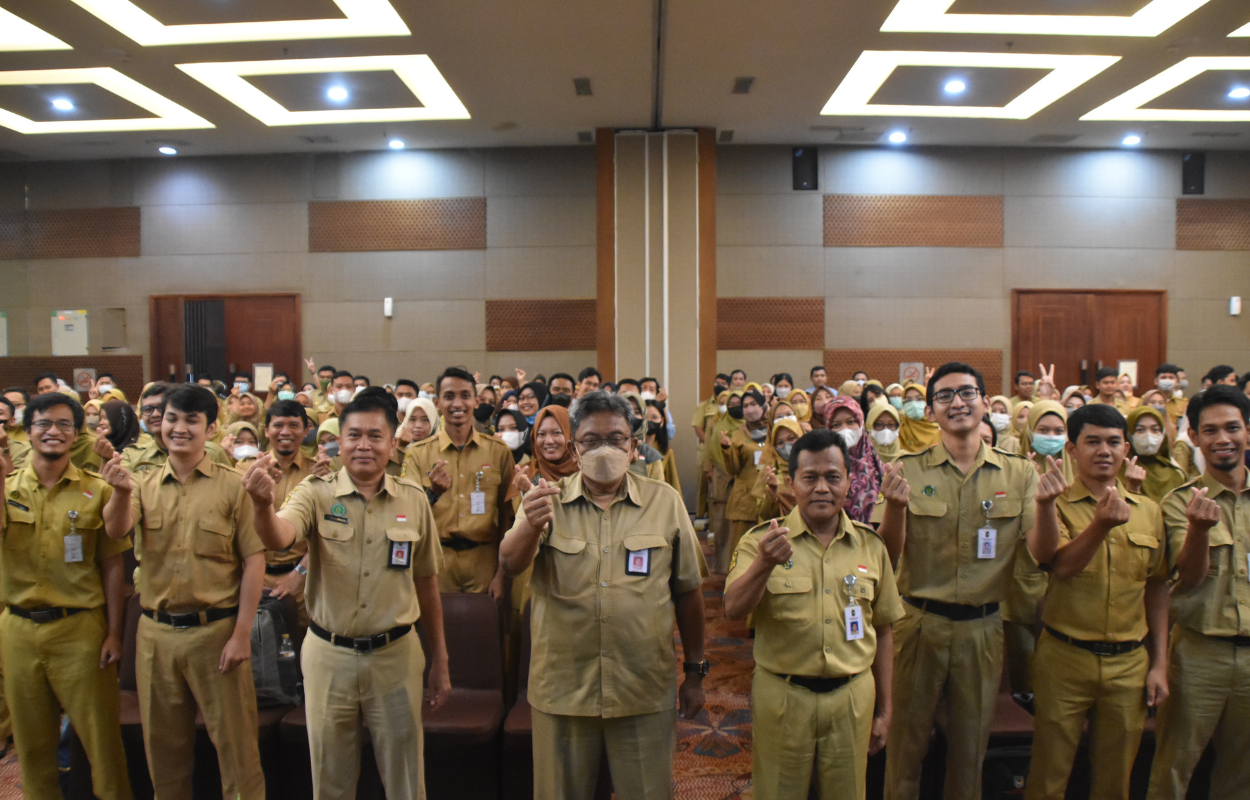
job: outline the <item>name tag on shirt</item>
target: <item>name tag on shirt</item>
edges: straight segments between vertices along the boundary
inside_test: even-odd
[[[82,538],[80,534],[71,534],[64,537],[64,561],[67,563],[77,563],[84,561]]]
[[[30,508],[12,499],[7,500],[7,502],[10,505],[20,510],[25,512],[29,512]]]
[[[996,556],[996,543],[997,531],[992,527],[983,527],[978,530],[977,545],[977,557],[980,559],[994,559]]]
[[[475,491],[470,494],[471,515],[482,515],[486,514],[486,496],[484,492],[479,491]]]
[[[644,576],[649,575],[650,563],[650,549],[644,549],[636,551],[626,551],[627,556],[626,573],[630,575],[637,575]]]
[[[754,453],[754,464],[757,468],[760,463],[762,455],[763,450],[756,450]]]
[[[847,641],[859,640],[864,638],[862,608],[857,604],[847,605],[844,613],[846,630],[846,637]]]
[[[390,554],[388,566],[391,568],[402,569],[409,568],[411,564],[412,550],[412,542],[408,541],[390,541]]]

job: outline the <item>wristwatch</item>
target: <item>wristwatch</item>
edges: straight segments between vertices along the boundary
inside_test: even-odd
[[[302,564],[297,564],[293,570],[305,578],[308,574],[308,568]]]
[[[693,674],[697,673],[701,676],[706,676],[710,671],[710,664],[706,659],[698,662],[683,661],[683,671],[687,674]]]

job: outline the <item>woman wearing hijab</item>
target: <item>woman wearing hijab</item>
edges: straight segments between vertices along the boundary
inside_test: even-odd
[[[793,390],[786,399],[786,403],[791,407],[801,426],[805,432],[809,432],[812,428],[811,420],[812,414],[810,401],[806,393],[800,390]]]
[[[495,389],[489,384],[477,384],[477,392],[476,405],[473,410],[474,426],[475,430],[488,436],[492,434],[493,420],[497,410]]]
[[[733,487],[726,505],[725,513],[731,529],[729,547],[722,551],[717,547],[717,559],[713,566],[718,573],[728,573],[730,558],[742,536],[757,523],[757,504],[751,493],[757,478],[769,428],[763,394],[754,390],[743,393],[742,401],[743,424],[732,435],[722,434],[718,442],[722,452],[726,472],[733,478]]]
[[[731,553],[728,549],[730,528],[726,513],[731,487],[732,478],[726,470],[724,450],[721,446],[722,434],[730,438],[743,424],[744,415],[742,407],[743,390],[731,390],[725,402],[726,412],[712,425],[707,441],[706,453],[712,467],[712,478],[709,490],[709,528],[714,538],[714,566],[727,565]]]
[[[1019,403],[1014,406],[1012,412],[1012,432],[1019,438],[1023,444],[1026,429],[1028,428],[1028,420],[1034,404],[1030,399]]]
[[[1129,413],[1127,419],[1130,448],[1130,458],[1136,458],[1137,471],[1130,471],[1127,460],[1120,472],[1129,490],[1143,494],[1158,503],[1168,493],[1188,480],[1185,471],[1171,458],[1171,446],[1168,440],[1164,414],[1148,405],[1140,404]]]
[[[518,394],[518,409],[525,418],[528,426],[532,424],[538,412],[546,403],[548,391],[545,385],[537,381],[533,381],[524,385]]]
[[[902,412],[904,388],[900,383],[892,383],[886,387],[885,395],[888,403],[894,407],[898,411]]]
[[[491,424],[495,437],[504,442],[509,448],[513,454],[514,462],[518,468],[528,465],[531,455],[531,446],[530,434],[532,429],[522,412],[505,409],[498,412]]]
[[[936,423],[926,418],[926,387],[910,382],[904,386],[903,401],[903,414],[900,418],[899,442],[902,448],[910,453],[919,453],[937,444],[941,438],[941,431]]]
[[[412,400],[407,407],[400,427],[399,436],[401,444],[400,450],[405,456],[410,446],[434,435],[438,432],[440,424],[440,418],[433,401],[426,398],[419,397]]]
[[[663,480],[681,494],[681,484],[678,474],[674,451],[670,448],[667,428],[666,403],[656,400],[646,400],[644,442],[659,452],[663,457],[661,475]]]
[[[258,430],[252,423],[245,421],[237,421],[227,426],[221,445],[230,456],[236,466],[242,463],[247,464],[256,459],[260,451],[259,443],[260,437]]]
[[[997,395],[990,398],[989,407],[989,415],[991,424],[995,431],[997,443],[996,447],[1002,451],[1019,454],[1020,450],[1020,440],[1012,424],[1012,407],[1010,399],[1004,395]]]
[[[97,434],[106,438],[115,452],[121,452],[138,441],[141,431],[138,416],[130,405],[121,400],[109,400],[101,405]]]
[[[839,395],[826,409],[826,428],[839,434],[848,448],[849,460],[847,471],[849,486],[844,503],[844,509],[851,519],[867,524],[870,520],[874,506],[879,495],[883,468],[869,436],[865,435],[864,415],[857,398]]]
[[[900,424],[899,412],[891,405],[878,403],[871,408],[866,419],[866,426],[879,459],[884,463],[891,463],[904,454],[898,441]]]
[[[796,501],[792,490],[788,484],[788,462],[793,445],[804,433],[796,419],[779,417],[774,409],[769,415],[770,422],[764,452],[761,458],[759,473],[751,492],[756,501],[757,523],[784,516],[793,509]]]
[[[86,428],[94,432],[98,432],[98,427],[102,416],[101,409],[103,401],[96,399],[92,399],[83,404],[84,416],[84,420]]]

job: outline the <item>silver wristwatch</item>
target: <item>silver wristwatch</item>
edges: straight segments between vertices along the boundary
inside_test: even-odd
[[[293,570],[305,578],[308,574],[308,568],[302,564],[297,564]]]

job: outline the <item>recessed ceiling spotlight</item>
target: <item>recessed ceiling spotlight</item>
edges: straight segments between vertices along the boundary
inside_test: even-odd
[[[72,111],[75,107],[71,100],[64,98],[55,98],[51,103],[54,108],[61,111]]]
[[[1227,94],[1230,99],[1243,99],[1250,98],[1250,88],[1244,87],[1236,87]]]
[[[171,156],[178,154],[175,148],[168,146],[160,146],[157,151],[164,155]]]
[[[888,142],[895,144],[901,144],[907,141],[907,134],[902,131],[893,131],[888,136]]]
[[[388,142],[388,146],[392,149],[398,150],[403,149],[405,145],[403,141],[399,139],[393,139]]]
[[[947,82],[944,86],[944,91],[949,94],[959,94],[965,91],[966,85],[964,81],[958,79],[954,79]]]
[[[347,100],[349,95],[347,89],[341,86],[333,86],[327,90],[327,96],[331,101],[338,102],[342,102]]]
[[[1141,143],[1142,140],[1140,136],[1133,134],[1129,134],[1122,140],[1122,144],[1128,146],[1135,146]]]

